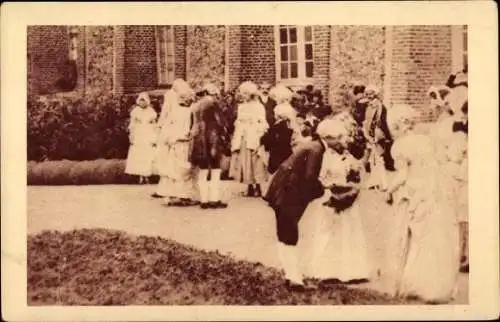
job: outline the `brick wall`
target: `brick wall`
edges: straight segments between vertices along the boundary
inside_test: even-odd
[[[227,71],[229,75],[228,82],[228,89],[236,89],[241,82],[241,68],[242,64],[241,45],[241,26],[235,25],[233,26],[229,26],[228,39],[228,48],[227,59],[228,69]]]
[[[57,80],[63,75],[62,69],[69,56],[69,42],[68,29],[72,26],[28,26],[27,31],[27,73],[28,95],[35,95],[54,94],[61,91],[56,85]],[[78,74],[76,90],[83,91],[85,74],[84,63],[84,56],[83,27],[76,27],[79,31],[78,40],[78,53],[77,66]]]
[[[240,81],[250,80],[259,83],[263,81],[274,83],[276,76],[274,32],[274,26],[246,26],[244,25],[240,27],[241,29],[241,77]]]
[[[382,89],[384,70],[384,58],[385,32],[383,26],[331,26],[331,41],[329,91],[330,101],[335,109],[342,109],[344,104],[342,99],[341,88],[342,85],[354,81],[360,81],[366,84],[374,84]]]
[[[174,27],[175,54],[175,78],[184,78],[185,80],[186,74],[186,47],[187,27],[179,25]]]
[[[124,72],[123,84],[126,93],[138,92],[153,89],[157,87],[156,41],[155,34],[155,30],[154,26],[125,26]]]
[[[452,62],[451,33],[451,26],[395,26],[393,29],[393,36],[391,74],[391,104],[402,103],[409,104],[417,108],[421,111],[423,121],[431,120],[432,115],[426,108],[429,101],[426,94],[430,86],[444,83],[449,75]]]
[[[330,57],[330,37],[331,35],[330,26],[313,26],[313,34],[314,44],[313,48],[314,68],[313,72],[314,78],[314,85],[316,89],[320,89],[325,97],[326,101],[328,101]]]
[[[113,62],[114,70],[114,80],[113,78],[114,92],[115,94],[120,95],[124,93],[124,83],[125,61],[125,42],[126,26],[114,26],[114,58]]]

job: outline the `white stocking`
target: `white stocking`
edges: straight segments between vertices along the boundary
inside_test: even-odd
[[[220,201],[220,185],[221,169],[212,169],[211,172],[211,178],[209,182],[209,197],[208,197],[210,202],[216,202]]]
[[[200,201],[202,203],[207,203],[209,199],[209,183],[207,180],[208,174],[208,170],[206,169],[202,169],[199,171],[198,182]]]

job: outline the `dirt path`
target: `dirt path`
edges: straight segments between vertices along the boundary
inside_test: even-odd
[[[225,254],[230,254],[239,259],[259,262],[272,267],[279,267],[275,246],[274,215],[262,200],[238,197],[244,187],[232,182],[224,182],[225,195],[230,200],[228,209],[204,211],[197,208],[168,208],[162,205],[161,200],[154,200],[149,196],[154,190],[155,186],[136,186],[132,185],[116,186],[58,186],[28,187],[28,234],[36,233],[46,229],[66,231],[77,228],[102,228],[115,229],[138,235],[160,236],[203,249],[210,250],[217,250]],[[384,237],[388,232],[384,230],[387,208],[378,195],[372,192],[366,192],[361,195],[362,214],[372,263],[379,266],[382,255]],[[462,273],[459,288],[459,293],[454,305],[467,303],[468,284],[467,275]],[[379,290],[380,286],[376,281],[360,286]]]

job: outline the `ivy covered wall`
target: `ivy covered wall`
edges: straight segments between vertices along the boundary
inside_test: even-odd
[[[188,26],[187,30],[186,57],[186,77],[194,87],[201,86],[206,81],[213,82],[222,87],[224,80],[225,43],[225,26],[221,25],[219,26]]]
[[[383,85],[384,69],[385,43],[385,27],[381,26],[331,26],[331,39],[330,70],[329,85],[330,101],[334,108],[342,108],[343,103],[342,92],[342,87],[346,84],[356,81],[360,81],[366,84],[372,84],[377,86],[382,90]]]
[[[86,63],[86,92],[99,92],[108,93],[112,91],[113,87],[113,49],[114,51],[113,39],[114,35],[113,30],[113,26],[86,26],[86,46],[87,50]]]

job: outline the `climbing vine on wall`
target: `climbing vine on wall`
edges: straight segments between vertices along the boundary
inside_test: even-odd
[[[87,46],[88,50],[87,55],[87,73],[86,77],[87,89],[95,90],[104,93],[112,90],[113,74],[113,26],[93,26],[87,28]]]
[[[224,60],[225,54],[224,50],[225,30],[225,26],[190,26],[188,30],[188,37],[187,41],[188,51],[188,62],[187,79],[194,87],[201,86],[206,81],[214,82],[220,86],[224,83]]]
[[[332,29],[330,64],[330,92],[332,95],[332,104],[336,109],[341,108],[345,100],[345,91],[347,87],[351,86],[354,81],[375,85],[382,89],[383,85],[385,32],[384,27],[380,26],[334,26]]]

